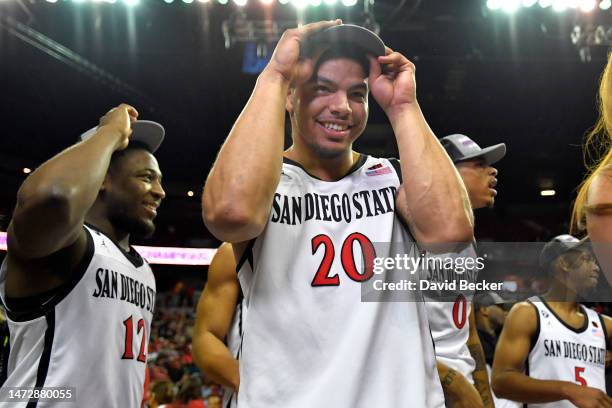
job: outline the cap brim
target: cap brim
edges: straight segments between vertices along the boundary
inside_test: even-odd
[[[131,122],[132,135],[130,137],[130,142],[137,142],[142,143],[147,146],[151,153],[154,153],[159,147],[163,141],[165,136],[165,130],[162,125],[154,121],[142,120]],[[80,135],[80,140],[85,140],[92,136],[97,130],[97,126]]]
[[[500,160],[505,156],[506,152],[506,146],[504,142],[499,144],[495,145],[484,148],[480,151],[471,155],[464,156],[457,160],[459,162],[473,159],[482,157],[488,165],[494,164]]]
[[[376,57],[385,55],[385,45],[381,38],[373,32],[363,27],[350,24],[336,25],[315,33],[307,39],[302,46],[302,51],[303,55],[308,56],[312,55],[319,47],[330,46],[341,43],[351,45],[361,49],[367,54],[370,54]]]

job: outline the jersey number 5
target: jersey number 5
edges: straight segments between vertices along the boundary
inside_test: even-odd
[[[340,257],[343,268],[348,277],[357,282],[367,281],[373,276],[374,259],[376,255],[374,247],[372,243],[365,235],[356,232],[349,235],[342,244]],[[324,255],[321,263],[311,283],[311,286],[340,286],[340,281],[339,274],[329,275],[335,256],[335,252],[334,245],[330,237],[324,234],[320,234],[311,239],[313,256],[322,244],[324,247]],[[359,244],[363,255],[364,270],[361,274],[357,269],[354,256],[353,245],[356,240]]]
[[[575,370],[575,381],[581,385],[581,386],[587,386],[587,382],[585,378],[581,377],[581,374],[585,371],[585,367],[577,367],[576,365]]]
[[[134,325],[132,315],[123,322],[125,329],[125,343],[124,352],[121,359],[134,359],[133,348],[133,331]],[[146,344],[146,334],[145,321],[141,318],[137,323],[137,335],[142,332],[142,334],[139,353],[136,359],[141,362],[146,362],[145,348]]]

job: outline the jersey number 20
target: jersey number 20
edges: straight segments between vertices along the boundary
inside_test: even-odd
[[[374,247],[372,243],[365,235],[356,232],[349,235],[344,241],[341,248],[341,262],[344,270],[348,277],[357,282],[367,281],[373,276],[374,259],[376,255]],[[329,275],[335,256],[335,251],[333,242],[330,237],[324,234],[320,234],[311,239],[313,256],[321,245],[325,246],[323,259],[311,283],[311,286],[340,286],[340,281],[339,274]],[[353,245],[356,240],[359,244],[362,250],[364,265],[364,270],[361,274],[357,269],[354,257]]]

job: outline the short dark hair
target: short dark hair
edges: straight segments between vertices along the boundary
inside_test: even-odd
[[[326,62],[333,59],[339,59],[344,58],[352,60],[358,63],[362,68],[366,76],[369,76],[370,62],[365,51],[361,48],[350,43],[340,42],[325,50],[320,56],[314,68],[314,74],[316,75],[321,65]]]
[[[120,161],[123,157],[131,151],[139,149],[145,150],[150,153],[152,153],[149,147],[144,142],[134,141],[129,143],[125,149],[116,151],[112,154],[109,167],[109,170],[112,170]]]

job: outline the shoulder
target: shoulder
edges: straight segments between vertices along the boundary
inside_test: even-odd
[[[536,306],[531,301],[523,301],[515,304],[511,309],[506,319],[505,328],[516,333],[513,334],[526,334],[531,335],[538,329],[538,314]]]

